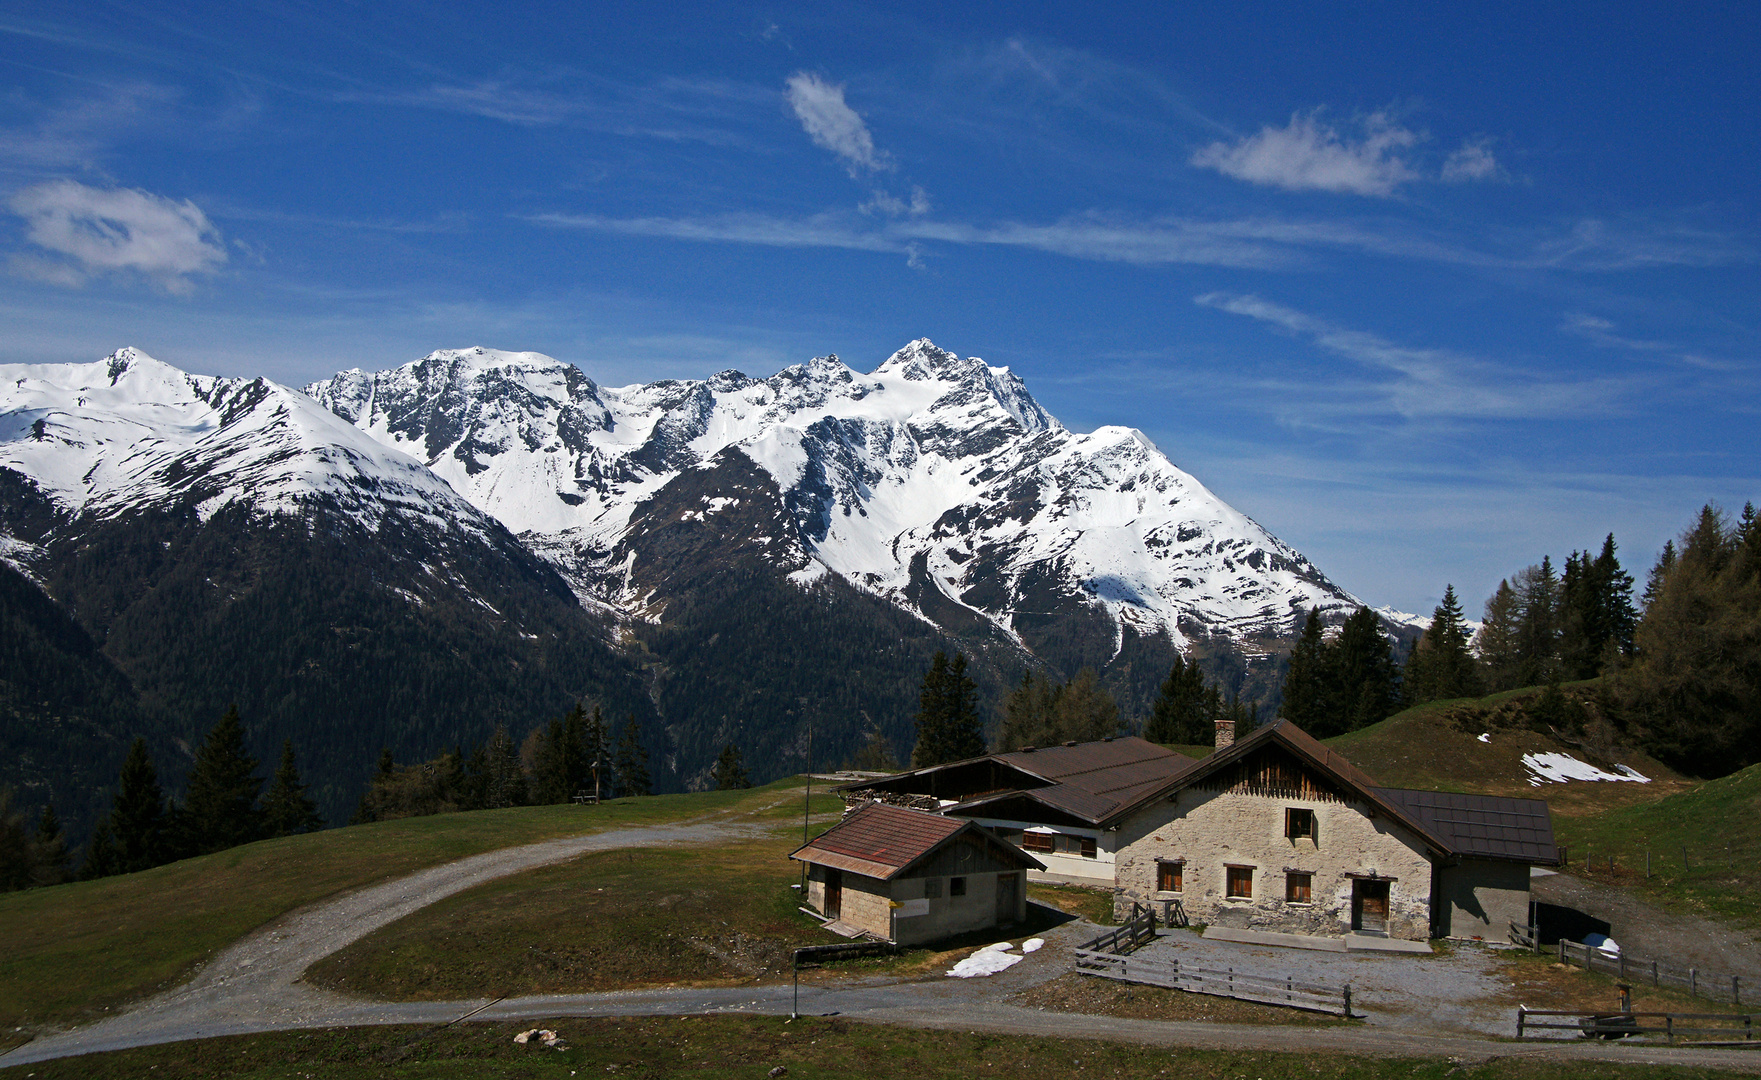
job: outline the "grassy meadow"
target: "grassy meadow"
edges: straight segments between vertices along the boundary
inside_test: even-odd
[[[801,817],[800,780],[789,779],[758,789],[621,799],[593,807],[547,806],[439,815],[369,824],[259,842],[133,874],[0,895],[0,1048],[15,1028],[91,1020],[130,1001],[183,982],[205,958],[258,927],[309,903],[463,857],[517,845],[635,825],[681,822],[703,817],[771,821],[781,830]],[[842,801],[816,793],[814,812],[837,811]]]

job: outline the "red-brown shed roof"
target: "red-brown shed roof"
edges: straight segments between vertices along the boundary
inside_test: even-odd
[[[972,830],[995,842],[1000,854],[1029,868],[1043,869],[1042,863],[1000,840],[974,822],[872,802],[853,813],[827,831],[795,851],[790,857],[806,862],[826,865],[885,880],[891,879],[964,831]]]

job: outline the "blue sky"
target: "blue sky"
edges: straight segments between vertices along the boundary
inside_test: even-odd
[[[0,362],[87,361],[127,343],[190,370],[304,382],[350,366],[384,369],[446,346],[546,351],[611,384],[740,368],[756,375],[829,351],[866,370],[916,336],[1017,370],[1047,408],[1074,429],[1126,423],[1367,601],[1426,613],[1451,581],[1474,613],[1502,575],[1615,535],[1635,575],[1708,498],[1735,508],[1761,492],[1755,447],[1761,401],[1761,207],[1757,207],[1761,10],[1753,6],[1467,5],[1448,15],[1424,5],[1039,5],[610,5],[261,4],[121,6],[90,2],[0,7]]]

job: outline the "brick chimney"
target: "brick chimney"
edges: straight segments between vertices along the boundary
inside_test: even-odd
[[[1216,720],[1215,729],[1215,750],[1221,751],[1235,742],[1235,722],[1233,718]]]

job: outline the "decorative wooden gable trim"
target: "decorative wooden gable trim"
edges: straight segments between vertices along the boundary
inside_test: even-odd
[[[1343,803],[1358,801],[1279,746],[1269,744],[1239,761],[1199,780],[1194,786],[1207,791]]]

